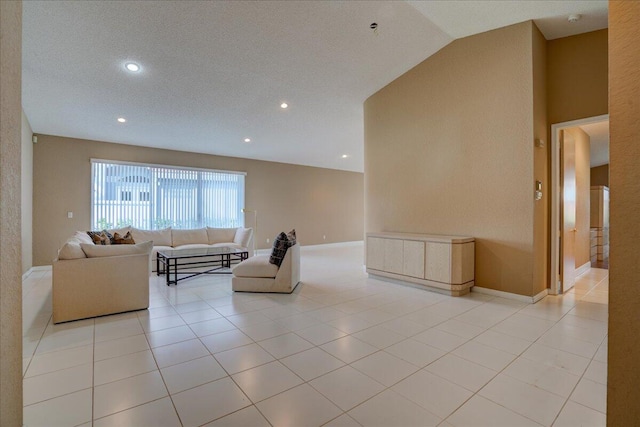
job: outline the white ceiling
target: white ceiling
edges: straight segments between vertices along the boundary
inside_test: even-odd
[[[548,39],[607,27],[607,1],[368,1],[182,1],[126,1],[72,2],[31,0],[23,2],[23,107],[35,133],[88,139],[357,171],[363,171],[363,103],[366,98],[455,39],[533,18]],[[126,61],[136,61],[143,69],[134,75],[123,70]],[[584,15],[575,25],[565,20],[570,12]],[[291,106],[283,111],[278,105],[285,100]],[[373,21],[379,23],[376,33],[368,27]],[[126,117],[126,124],[116,123],[116,117]]]

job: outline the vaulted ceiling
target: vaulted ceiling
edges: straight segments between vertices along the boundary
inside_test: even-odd
[[[547,40],[607,27],[607,1],[147,1],[64,2],[31,0],[23,2],[23,106],[34,132],[78,138],[357,171],[363,171],[363,102],[372,94],[455,39],[533,18]],[[133,74],[124,68],[126,63],[135,62],[142,68]],[[578,23],[567,22],[568,14],[582,14]]]

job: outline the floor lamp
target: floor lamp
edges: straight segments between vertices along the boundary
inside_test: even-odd
[[[252,210],[243,208],[242,211],[244,214],[249,213],[253,213],[254,218],[253,237],[252,242],[253,256],[257,255],[256,245],[257,233],[257,210]]]

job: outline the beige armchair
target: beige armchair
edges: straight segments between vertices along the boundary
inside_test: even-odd
[[[69,260],[55,260],[53,264],[53,322],[56,323],[149,308],[149,253],[141,254],[77,259]]]
[[[232,287],[233,291],[250,292],[292,293],[300,281],[300,249],[298,243],[287,249],[287,251],[279,269],[276,265],[269,263],[269,255],[260,255],[252,257],[236,265],[233,270]]]

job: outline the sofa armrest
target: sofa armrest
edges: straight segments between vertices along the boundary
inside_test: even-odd
[[[120,256],[66,260],[56,260],[53,264],[53,319],[55,323],[129,311],[148,308],[149,302],[149,254],[137,254]]]
[[[233,243],[237,244],[245,248],[249,249],[252,247],[253,237],[254,239],[253,232],[253,228],[248,228],[238,227],[234,238]],[[250,250],[249,256],[253,255]]]

